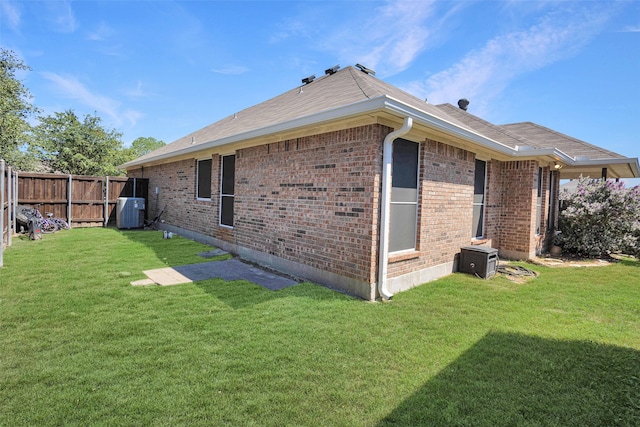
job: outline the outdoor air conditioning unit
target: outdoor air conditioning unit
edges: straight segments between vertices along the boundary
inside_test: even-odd
[[[116,225],[118,229],[125,229],[142,228],[144,224],[145,202],[145,198],[125,197],[121,197],[117,199],[116,212]]]
[[[493,248],[482,246],[469,246],[461,248],[459,263],[459,271],[465,273],[472,274],[484,279],[496,274],[498,261],[498,250]]]

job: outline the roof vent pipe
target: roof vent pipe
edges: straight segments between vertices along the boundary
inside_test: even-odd
[[[405,117],[403,126],[396,131],[390,133],[385,137],[383,145],[383,160],[382,183],[380,229],[380,240],[378,270],[378,291],[383,299],[389,300],[393,295],[387,288],[387,280],[386,280],[388,264],[390,218],[391,198],[393,141],[409,132],[412,129],[413,121],[411,117]]]
[[[467,111],[468,106],[470,102],[465,98],[463,98],[459,100],[458,103],[459,108],[465,111]]]

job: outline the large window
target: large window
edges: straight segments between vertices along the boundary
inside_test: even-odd
[[[542,199],[543,187],[542,189],[543,183],[543,168],[539,168],[537,187],[536,215],[536,234],[541,234],[542,216]]]
[[[233,227],[235,187],[235,155],[222,156],[221,185],[220,219],[220,224],[229,227]]]
[[[197,199],[202,200],[211,200],[211,180],[212,162],[211,158],[206,160],[198,160],[197,165],[197,182],[196,195]]]
[[[389,252],[416,249],[417,222],[418,186],[418,172],[419,144],[401,139],[396,139],[393,143],[392,176],[392,182],[389,239]]]
[[[473,220],[472,238],[480,238],[484,237],[484,223],[486,200],[486,170],[487,164],[485,161],[475,160],[474,190],[473,207]]]
[[[555,226],[556,218],[555,210],[556,204],[555,198],[556,198],[554,185],[555,183],[556,171],[555,173],[552,169],[549,173],[549,184],[548,213],[548,217],[547,230],[554,230]]]

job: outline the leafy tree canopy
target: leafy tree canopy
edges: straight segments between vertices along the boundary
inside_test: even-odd
[[[38,113],[38,109],[30,103],[31,95],[29,91],[16,76],[17,72],[31,70],[11,51],[0,47],[0,158],[6,159],[7,163],[21,170],[28,170],[33,167],[33,160],[28,154],[25,149],[29,142],[29,134],[30,126],[27,120],[33,115]]]
[[[52,116],[40,117],[40,124],[34,128],[34,140],[30,147],[39,160],[46,164],[55,172],[80,175],[121,175],[117,166],[125,162],[128,156],[121,140],[122,134],[113,130],[105,129],[101,124],[101,119],[95,115],[86,115],[82,121],[76,116],[72,109]]]
[[[163,141],[152,137],[139,137],[133,141],[130,148],[132,157],[132,159],[142,156],[163,146],[167,144]]]

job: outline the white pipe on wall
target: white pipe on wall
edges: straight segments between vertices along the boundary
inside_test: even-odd
[[[383,145],[383,160],[382,183],[380,227],[379,262],[378,275],[378,291],[383,299],[390,299],[393,295],[387,288],[387,280],[386,280],[388,264],[389,242],[389,232],[391,196],[393,149],[393,141],[409,132],[412,129],[413,121],[411,117],[405,117],[403,126],[396,131],[392,132],[386,136]]]

